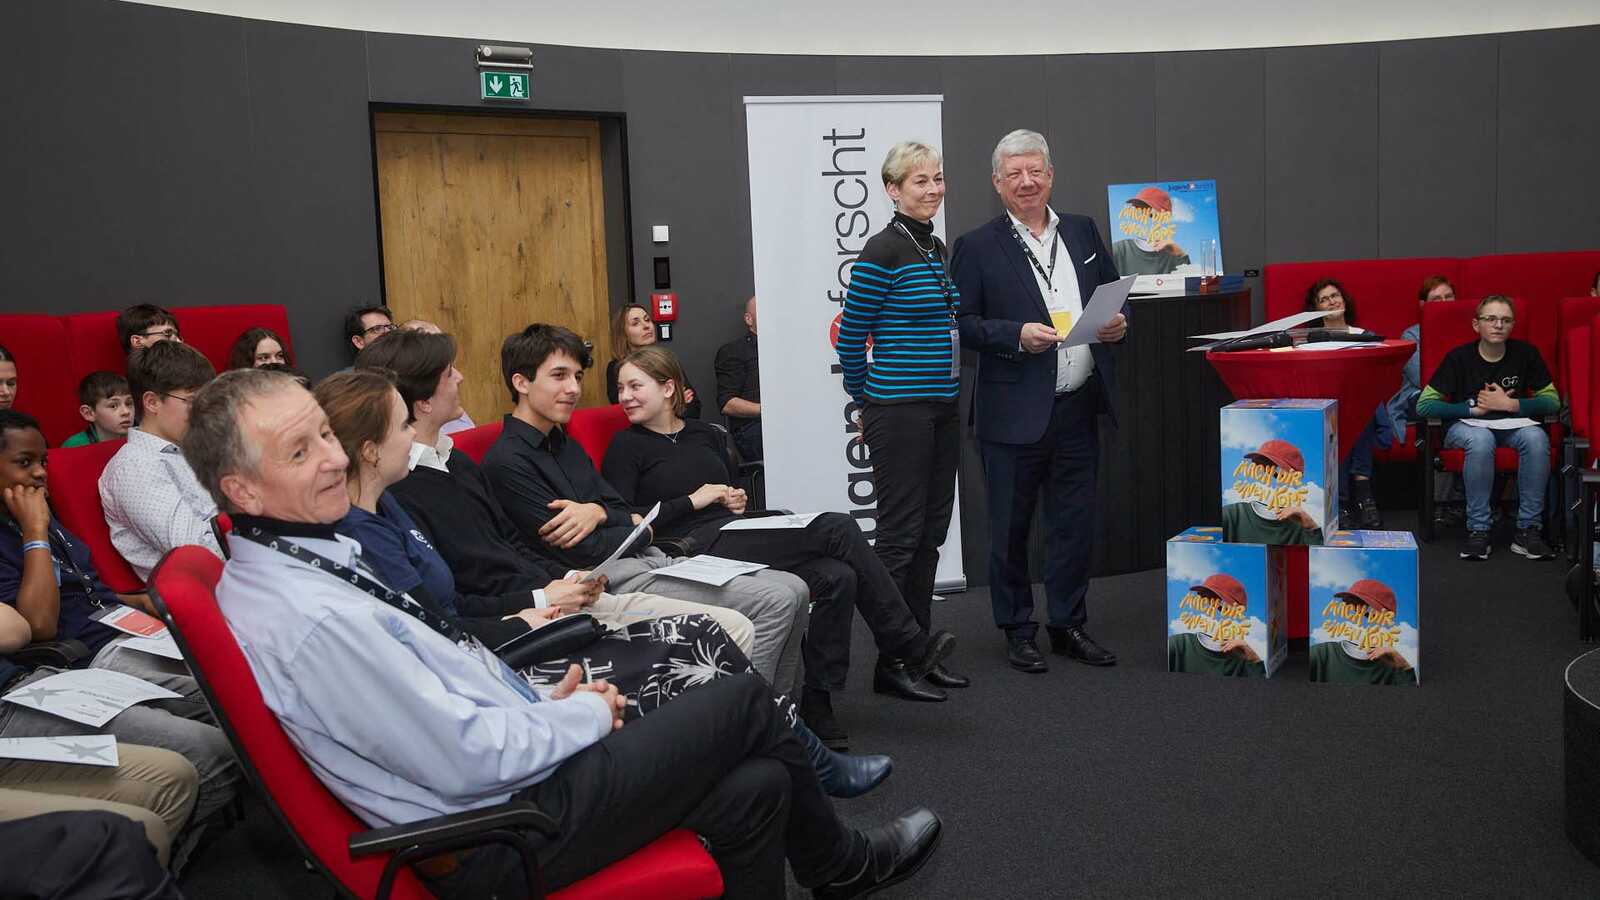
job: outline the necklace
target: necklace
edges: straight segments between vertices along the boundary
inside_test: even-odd
[[[905,235],[921,253],[929,257],[934,256],[937,249],[937,244],[931,247],[925,248],[920,244],[907,226],[902,222],[895,222],[895,224]]]

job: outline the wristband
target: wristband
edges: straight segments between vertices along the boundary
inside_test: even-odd
[[[32,540],[24,542],[22,549],[24,554],[30,551],[38,549],[42,549],[53,554],[52,548],[48,541],[40,540]]]

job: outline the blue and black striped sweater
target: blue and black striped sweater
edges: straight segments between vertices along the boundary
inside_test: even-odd
[[[915,401],[956,401],[960,391],[950,334],[959,310],[959,296],[944,267],[945,249],[933,234],[932,225],[897,213],[888,226],[867,241],[853,266],[839,331],[837,350],[846,390],[855,400],[888,403]],[[931,255],[920,251],[916,245],[938,248]],[[872,340],[872,359],[867,360],[867,340]],[[916,244],[901,228],[908,228]]]

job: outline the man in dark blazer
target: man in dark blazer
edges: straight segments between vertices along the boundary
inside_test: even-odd
[[[1001,140],[993,154],[993,182],[1007,212],[957,239],[953,249],[953,269],[961,299],[959,324],[963,346],[980,354],[973,414],[985,472],[991,535],[991,597],[996,625],[1006,632],[1008,662],[1023,672],[1045,672],[1048,668],[1036,645],[1027,539],[1041,488],[1044,494],[1045,582],[1051,650],[1091,665],[1113,665],[1117,656],[1097,644],[1085,630],[1098,448],[1098,415],[1113,415],[1114,359],[1108,344],[1123,340],[1128,323],[1121,313],[1096,333],[1101,343],[1065,348],[1060,343],[1099,285],[1118,279],[1114,263],[1092,219],[1079,215],[1057,215],[1048,205],[1054,175],[1047,143],[1039,133],[1018,129]]]

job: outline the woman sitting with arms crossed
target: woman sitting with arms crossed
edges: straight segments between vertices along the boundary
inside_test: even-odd
[[[464,596],[457,591],[451,572],[387,488],[408,474],[408,455],[413,436],[404,402],[387,370],[366,369],[329,375],[313,392],[348,458],[347,488],[352,506],[335,530],[361,544],[361,559],[386,586],[415,601],[422,611],[401,607],[432,626],[464,631],[493,649],[546,624],[561,614],[559,607],[527,608],[507,617],[490,612],[505,608],[504,599]],[[531,685],[553,687],[561,682],[572,665],[582,666],[586,680],[604,677],[629,700],[624,719],[641,717],[683,692],[717,678],[754,671],[748,659],[709,615],[683,615],[643,620],[613,632],[569,657],[534,664],[519,672]],[[832,796],[857,796],[888,776],[892,764],[887,757],[844,757],[829,751],[794,715],[788,702],[790,723],[809,751],[823,786]]]
[[[662,507],[654,524],[655,536],[690,540],[691,551],[768,565],[800,575],[811,589],[814,607],[802,650],[805,668],[801,713],[830,747],[846,746],[848,737],[837,723],[831,707],[830,692],[843,689],[849,661],[851,610],[859,607],[883,655],[906,660],[904,669],[879,669],[873,688],[880,692],[918,700],[910,689],[954,649],[955,637],[945,630],[929,635],[912,616],[888,572],[849,515],[829,512],[816,517],[803,528],[721,531],[745,513],[745,491],[729,485],[736,480],[730,467],[726,434],[708,424],[683,418],[683,403],[678,389],[685,375],[672,352],[650,346],[630,353],[619,368],[619,397],[632,426],[611,440],[601,473],[628,503],[644,511],[659,501]],[[885,671],[902,672],[906,684],[886,683]]]

